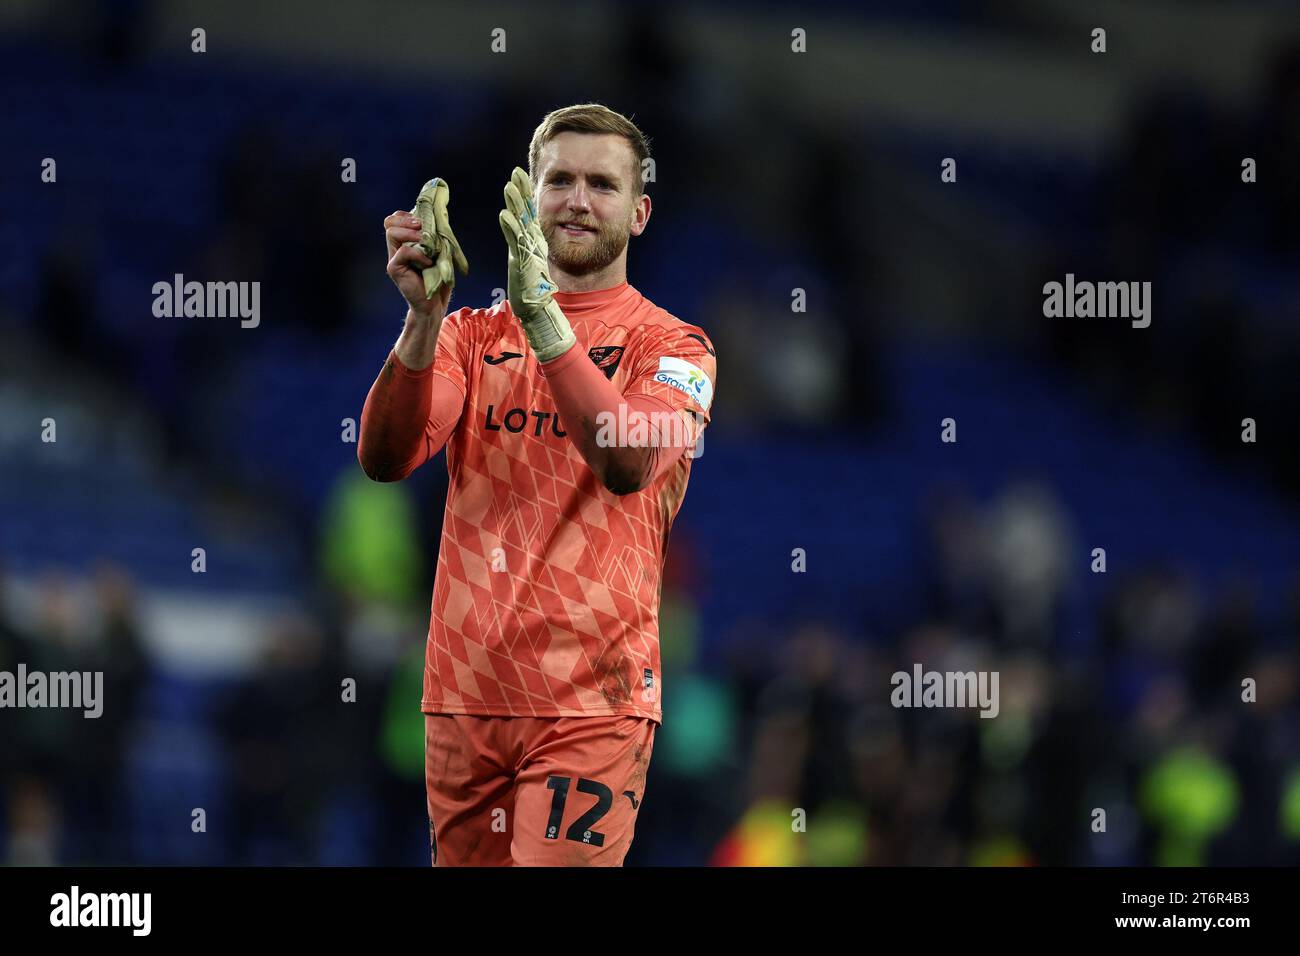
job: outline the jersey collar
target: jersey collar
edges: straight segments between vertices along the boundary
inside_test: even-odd
[[[609,288],[584,292],[554,292],[554,300],[566,315],[606,308],[618,301],[635,293],[635,289],[625,281],[617,285]]]

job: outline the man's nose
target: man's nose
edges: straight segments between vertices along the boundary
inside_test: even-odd
[[[586,185],[579,181],[570,192],[568,204],[571,209],[585,211],[589,209],[589,198]]]

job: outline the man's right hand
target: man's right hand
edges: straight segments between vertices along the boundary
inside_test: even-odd
[[[451,286],[443,284],[432,298],[426,298],[423,270],[434,265],[434,261],[417,246],[421,239],[421,221],[412,212],[401,210],[393,213],[384,220],[388,258],[387,273],[407,302],[412,316],[439,324],[445,315],[451,295]]]

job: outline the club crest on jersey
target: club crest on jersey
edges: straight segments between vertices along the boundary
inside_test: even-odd
[[[621,360],[624,350],[623,346],[602,346],[589,348],[589,356],[598,369],[604,373],[607,379],[611,379],[615,373]]]
[[[707,411],[711,403],[713,395],[713,385],[702,369],[682,359],[671,357],[662,357],[659,362],[659,369],[655,376],[655,380],[669,385],[691,396],[703,410]]]

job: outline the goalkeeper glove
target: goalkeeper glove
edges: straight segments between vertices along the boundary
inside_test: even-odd
[[[520,320],[531,348],[539,361],[545,363],[561,356],[574,344],[576,338],[567,319],[553,297],[558,288],[549,277],[547,243],[539,223],[530,180],[526,172],[517,166],[504,190],[506,208],[498,216],[508,249],[508,296],[512,311]]]
[[[442,284],[453,288],[455,283],[453,264],[464,275],[468,274],[468,263],[450,227],[447,209],[449,198],[449,187],[446,181],[435,177],[426,183],[419,194],[412,214],[421,221],[421,240],[415,244],[435,263],[422,271],[426,299],[432,299]]]

